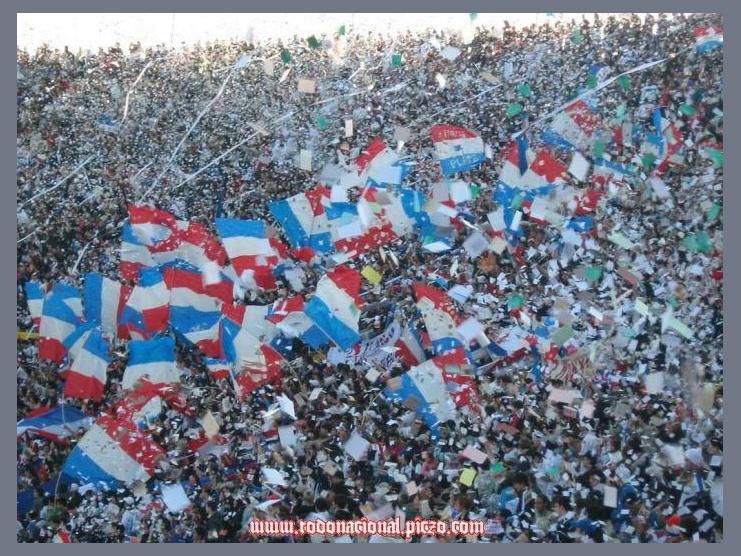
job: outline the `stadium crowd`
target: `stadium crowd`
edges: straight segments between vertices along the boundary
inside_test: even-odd
[[[59,365],[40,359],[28,308],[24,286],[30,279],[50,285],[62,279],[80,288],[87,271],[118,279],[121,230],[129,205],[145,202],[213,230],[215,215],[274,222],[266,206],[316,185],[324,165],[350,163],[378,135],[391,145],[399,126],[412,131],[402,150],[416,161],[404,184],[427,194],[440,176],[427,129],[446,122],[476,131],[487,146],[487,161],[456,177],[481,191],[464,210],[479,225],[496,206],[494,187],[513,135],[522,129],[535,149],[549,112],[594,87],[590,104],[603,120],[616,123],[627,113],[636,132],[652,128],[655,107],[683,131],[683,159],[660,175],[669,193],[655,189],[640,141],[601,145],[615,163],[637,166],[636,177],[606,191],[593,213],[595,248],[563,250],[558,229],[523,221],[520,248],[472,257],[461,246],[468,233],[459,229],[452,250],[430,254],[416,234],[384,245],[388,257],[370,251],[355,262],[376,268],[388,282],[365,292],[360,325],[365,337],[381,332],[394,318],[415,319],[412,283],[427,280],[433,269],[449,283],[473,286],[471,300],[484,308],[489,335],[518,321],[523,308],[540,321],[549,316],[573,327],[571,342],[589,356],[590,364],[568,375],[536,374],[530,357],[481,366],[476,376],[481,413],[463,411],[433,436],[410,409],[383,396],[383,383],[405,372],[400,363],[370,383],[365,365],[329,364],[325,353],[302,345],[300,356],[284,366],[280,384],[265,385],[240,400],[230,382],[213,380],[196,349],[178,343],[177,361],[186,411],[167,402],[148,430],[169,456],[148,483],[101,490],[59,473],[82,430],[60,441],[28,432],[17,438],[19,542],[335,542],[336,538],[253,537],[247,529],[251,519],[358,519],[362,516],[485,520],[486,534],[478,538],[413,538],[417,542],[717,542],[723,538],[723,477],[722,160],[705,155],[707,145],[722,150],[723,50],[696,51],[694,28],[722,23],[714,15],[604,16],[500,30],[472,25],[472,37],[442,32],[355,35],[351,29],[318,38],[316,48],[299,36],[286,43],[225,42],[176,48],[130,45],[77,53],[67,50],[18,51],[17,417],[65,402],[94,417],[110,409],[125,394],[120,382],[127,362],[126,341],[114,346],[102,401],[64,399]],[[263,419],[282,392],[295,401],[296,420],[282,414],[276,425],[294,424],[298,441],[289,447],[271,437]],[[189,434],[209,410],[227,443],[220,452],[206,455],[188,447]],[[162,503],[157,484],[182,483],[191,506],[175,513]],[[245,292],[244,302],[264,306],[293,293],[291,284],[279,278],[277,290]],[[356,430],[371,443],[366,456],[356,462],[343,448]],[[659,311],[644,319],[624,307],[628,296],[638,296]],[[660,315],[666,307],[692,330],[692,339],[676,333]],[[649,61],[668,59],[603,88],[594,85]],[[553,391],[579,390],[582,405],[552,402]],[[627,254],[607,237],[620,230],[640,247]],[[321,275],[321,265],[302,263],[309,292]],[[281,470],[286,486],[266,483],[262,468]],[[469,444],[487,455],[481,464],[460,456]],[[646,374],[663,372],[661,389],[647,392]],[[316,94],[298,92],[296,78],[315,79]],[[300,169],[299,150],[311,150],[313,171]],[[458,480],[464,467],[476,470],[474,482]],[[521,311],[505,304],[516,293],[524,299]],[[353,542],[394,542],[400,539],[356,537]],[[584,279],[584,265],[602,270],[596,278]],[[571,154],[554,148],[554,155],[567,167]],[[449,45],[461,50],[452,60],[440,54]],[[353,119],[353,136],[345,134],[346,119]],[[605,69],[598,77],[589,72],[594,63]],[[585,187],[571,175],[569,186]]]

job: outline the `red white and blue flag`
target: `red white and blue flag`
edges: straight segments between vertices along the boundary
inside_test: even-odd
[[[477,167],[485,161],[484,146],[482,138],[472,130],[447,124],[440,124],[432,127],[430,132],[432,141],[435,147],[437,157],[440,163],[442,174],[447,176],[460,172],[464,172]]]
[[[305,307],[305,312],[323,333],[343,350],[348,350],[361,339],[358,328],[362,302],[360,297],[361,275],[356,271],[346,266],[341,265],[336,267],[319,280],[314,295]]]

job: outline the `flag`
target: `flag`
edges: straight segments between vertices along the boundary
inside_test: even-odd
[[[74,435],[81,430],[88,430],[93,423],[94,419],[88,416],[80,410],[72,406],[63,404],[52,408],[40,408],[28,413],[24,418],[17,422],[17,437],[24,434],[37,435],[58,442]]]
[[[134,389],[127,391],[125,396],[114,405],[111,414],[118,420],[138,428],[145,428],[159,416],[163,410],[162,401],[167,402],[170,408],[180,413],[192,416],[194,411],[188,407],[186,399],[180,394],[178,385],[169,383],[153,383],[144,378],[137,382]]]
[[[194,222],[177,221],[177,226],[169,238],[148,248],[154,260],[160,265],[170,265],[184,262],[194,266],[204,273],[210,268],[220,269],[225,265],[227,256],[224,248],[220,243],[202,224]]]
[[[109,344],[104,338],[100,327],[90,331],[81,347],[80,351],[74,358],[69,368],[65,373],[64,395],[71,398],[89,399],[98,402],[102,400],[107,376],[107,369],[110,361],[109,352]]]
[[[309,317],[304,313],[305,303],[303,296],[293,296],[288,298],[278,300],[269,308],[266,320],[274,324],[287,338],[302,338],[305,334],[310,333],[311,329],[316,327]]]
[[[155,384],[168,383],[178,383],[180,379],[175,364],[175,346],[173,338],[165,336],[150,340],[135,340],[128,343],[129,353],[128,361],[121,384],[124,389],[132,389],[140,379],[147,377],[149,381]]]
[[[319,280],[314,295],[306,306],[305,312],[325,335],[342,349],[349,349],[361,339],[358,328],[362,301],[360,297],[361,275],[356,271],[346,266],[339,265],[329,272]]]
[[[25,294],[29,312],[34,326],[38,329],[39,327],[42,314],[45,295],[42,283],[35,281],[29,281],[25,283]]]
[[[146,339],[157,333],[166,330],[169,324],[170,310],[169,306],[170,294],[162,275],[158,270],[150,268],[139,268],[139,283],[134,288],[122,311],[119,323],[127,328],[133,339]]]
[[[280,386],[281,374],[282,356],[277,351],[267,344],[261,343],[258,348],[259,360],[245,362],[235,374],[233,378],[236,390],[241,398],[245,398],[255,390],[267,384],[273,383]]]
[[[398,357],[407,368],[421,364],[426,358],[424,348],[418,330],[411,322],[407,322],[403,328],[400,336],[395,345],[400,349],[396,352]]]
[[[499,176],[499,182],[508,188],[517,190],[528,191],[533,191],[537,194],[546,194],[550,192],[550,188],[553,184],[566,182],[567,176],[567,169],[546,149],[541,149],[536,152],[527,147],[527,143],[518,140],[510,145],[507,156],[504,160]]]
[[[233,304],[222,306],[221,339],[224,358],[235,366],[236,370],[235,382],[245,395],[259,386],[280,376],[281,356],[269,345],[276,335],[276,326],[266,319],[270,306],[249,306]]]
[[[223,298],[227,291],[222,292],[222,299],[212,296],[204,282],[202,273],[194,267],[182,263],[176,266],[171,266],[164,269],[163,278],[170,295],[169,308],[169,318],[174,330],[189,343],[195,345],[206,355],[212,357],[221,357],[220,333],[221,307],[224,303]]]
[[[233,381],[240,397],[245,397],[258,388],[269,383],[279,382],[282,356],[268,344],[274,339],[276,331],[275,325],[266,319],[270,306],[225,305],[222,309],[222,343],[225,359],[235,365]]]
[[[398,364],[393,349],[401,334],[401,325],[393,319],[383,332],[371,338],[365,339],[347,351],[333,346],[327,353],[327,361],[333,365],[346,364],[352,367],[356,367],[362,364],[367,364],[388,371]]]
[[[253,284],[258,288],[267,289],[275,289],[276,285],[274,274],[279,261],[279,254],[273,245],[277,240],[267,238],[265,223],[260,220],[244,220],[216,218],[216,226],[230,260],[238,275],[246,286]]]
[[[491,354],[498,358],[509,359],[513,361],[517,360],[526,355],[529,350],[530,345],[524,338],[524,333],[520,333],[514,328],[504,331],[493,338],[489,338],[491,342],[487,347]]]
[[[308,191],[280,201],[270,202],[268,206],[269,210],[281,226],[291,246],[297,249],[305,247],[324,253],[331,252],[333,247],[330,228],[324,208],[329,205],[331,192],[327,187],[320,185]]]
[[[220,359],[205,357],[204,361],[208,369],[210,375],[217,380],[228,379],[231,375],[231,366],[229,362],[223,359]]]
[[[454,402],[451,398],[440,368],[433,358],[413,367],[402,375],[388,380],[383,394],[390,399],[404,405],[415,412],[422,421],[430,428],[433,438],[437,438],[439,431],[438,424],[451,420],[455,420],[457,415]]]
[[[82,320],[83,314],[82,298],[78,289],[71,285],[64,282],[57,282],[53,287],[50,294],[61,300],[70,307],[76,317]]]
[[[384,189],[389,185],[400,185],[411,170],[411,165],[405,164],[395,151],[386,146],[382,138],[378,137],[371,141],[367,148],[357,158],[355,162],[356,169],[360,175],[360,180],[362,184]]]
[[[99,273],[86,273],[83,292],[84,300],[84,313],[86,321],[99,323],[104,333],[110,337],[127,338],[128,334],[125,326],[120,326],[119,322],[125,306],[131,294],[132,288],[103,276]]]
[[[40,324],[38,350],[40,359],[45,359],[58,363],[62,362],[67,351],[64,344],[69,338],[81,325],[82,321],[62,298],[52,292],[49,297],[44,300]]]
[[[139,430],[135,425],[106,414],[100,417],[75,447],[67,459],[62,469],[62,473],[76,482],[103,484],[109,488],[116,488],[119,481],[131,486],[135,482],[146,482],[154,475],[157,464],[166,454],[147,432]]]
[[[480,136],[471,130],[446,124],[440,124],[432,127],[430,132],[443,175],[448,176],[456,173],[470,170],[482,164],[485,160],[483,141]]]
[[[465,350],[459,348],[433,358],[434,364],[440,369],[449,394],[456,408],[467,408],[473,415],[482,416],[480,395],[475,377],[471,374],[472,368],[468,355]]]
[[[166,211],[150,207],[146,205],[131,205],[128,207],[129,215],[129,223],[133,234],[140,243],[148,247],[153,247],[171,238],[175,238],[177,226],[177,220],[173,215]]]
[[[587,151],[591,148],[597,132],[605,127],[598,114],[594,113],[584,100],[577,100],[571,104],[564,110],[554,117],[550,127],[543,135],[543,140],[550,144],[578,150]]]
[[[633,171],[629,168],[616,162],[603,159],[595,159],[593,169],[594,182],[602,187],[611,181],[616,182],[624,182],[632,179],[635,175]]]
[[[155,262],[146,245],[140,240],[135,235],[131,224],[127,222],[123,224],[119,268],[121,276],[125,279],[133,281],[137,281],[139,276],[139,272],[141,268],[155,267]]]
[[[433,353],[438,354],[457,348],[467,349],[467,343],[456,329],[460,323],[456,310],[447,294],[433,287],[417,282],[414,286],[414,294],[417,300],[417,307],[422,316],[432,344]]]
[[[642,152],[654,155],[657,166],[657,174],[661,175],[668,169],[669,165],[675,165],[682,164],[683,160],[684,138],[680,129],[672,122],[666,119],[662,114],[660,108],[655,108],[653,115],[653,122],[656,129],[657,133],[648,135],[643,145]]]
[[[368,252],[402,237],[411,232],[414,226],[414,221],[408,217],[401,196],[370,186],[366,186],[357,204],[347,203],[332,203],[327,209],[327,215],[331,229],[333,246],[336,251],[354,257]]]
[[[53,543],[72,543],[71,537],[69,533],[65,530],[61,528],[58,528],[52,540]]]
[[[707,27],[699,26],[692,31],[695,38],[695,47],[697,52],[702,53],[707,53],[723,45],[723,30],[717,26],[711,25]]]

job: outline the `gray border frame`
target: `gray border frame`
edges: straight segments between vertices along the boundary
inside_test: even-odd
[[[2,112],[2,155],[6,186],[0,189],[1,231],[0,236],[3,252],[10,254],[16,241],[15,192],[15,141],[12,132],[16,118],[14,96],[15,44],[10,44],[15,35],[16,13],[49,12],[304,12],[437,12],[511,12],[515,9],[540,13],[555,9],[561,12],[716,12],[724,15],[726,69],[733,68],[739,58],[738,39],[741,4],[734,0],[694,2],[690,0],[624,0],[598,3],[579,0],[563,0],[557,4],[543,0],[529,0],[514,2],[495,2],[483,0],[467,0],[453,4],[437,0],[422,2],[383,0],[350,3],[327,0],[275,0],[258,4],[219,0],[179,0],[129,0],[119,3],[85,0],[29,0],[2,0],[0,60],[6,80],[1,80],[5,106]],[[10,266],[1,269],[4,294],[0,298],[2,310],[0,345],[6,363],[3,380],[8,386],[0,390],[0,411],[9,443],[14,412],[11,389],[15,326],[10,291],[16,282]],[[3,546],[14,544],[13,553],[49,553],[36,545],[17,544],[11,506],[14,492],[10,478],[15,475],[14,451],[9,450],[2,460],[0,472],[3,497],[1,526]],[[642,552],[684,554],[708,550],[714,553],[737,553],[741,543],[741,533],[730,526],[725,532],[724,543],[717,545],[601,545],[600,551],[616,554],[625,550]],[[741,298],[736,287],[740,276],[736,242],[726,241],[724,292],[725,300],[725,331],[741,329]],[[739,523],[739,478],[732,473],[741,462],[735,428],[730,426],[731,438],[724,443],[725,491],[725,513],[731,525]],[[732,216],[724,222],[726,237],[741,237],[741,219],[733,218],[734,211],[741,208],[741,190],[733,176],[739,176],[739,160],[730,155],[723,172],[730,177],[724,190],[725,215]],[[724,115],[732,123],[727,129],[726,149],[732,152],[738,146],[739,112],[732,101],[740,98],[739,73],[725,71],[728,103],[724,107]],[[243,546],[234,545],[218,545],[217,552],[243,553],[247,550],[273,554],[301,550],[314,554],[344,550],[343,545],[255,545]],[[724,391],[739,395],[741,377],[733,364],[741,361],[741,345],[730,340],[724,347],[724,359],[730,371],[724,375]],[[202,545],[117,545],[110,547],[116,552],[162,552],[175,554],[203,552]],[[515,553],[546,551],[550,554],[569,554],[594,550],[594,545],[508,545],[504,550]],[[370,554],[393,547],[396,552],[418,552],[422,550],[441,553],[450,550],[445,544],[421,545],[354,545],[349,551]],[[64,553],[97,553],[101,547],[82,545],[63,548],[58,545],[56,549]],[[740,420],[741,404],[726,407],[725,422],[731,424]],[[465,551],[491,552],[492,545],[466,545]]]

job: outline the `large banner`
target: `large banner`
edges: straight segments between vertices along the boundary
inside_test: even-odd
[[[352,349],[346,351],[335,347],[330,349],[327,356],[327,360],[334,365],[342,363],[352,366],[357,366],[363,363],[372,366],[379,367],[385,370],[389,370],[399,363],[393,350],[385,351],[383,347],[393,347],[401,334],[401,326],[395,318],[390,325],[379,335],[361,342]]]

